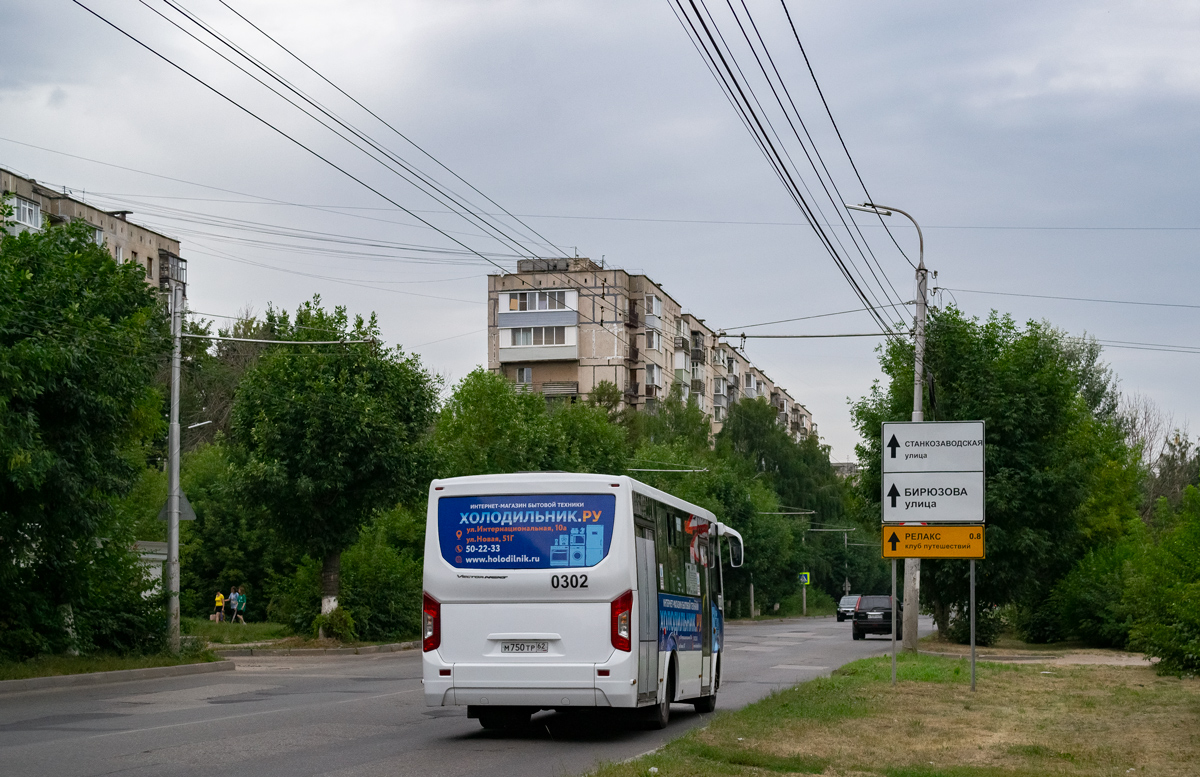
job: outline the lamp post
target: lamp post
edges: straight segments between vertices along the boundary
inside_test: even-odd
[[[858,205],[846,205],[847,209],[870,213],[880,216],[890,216],[893,212],[901,214],[912,222],[917,231],[919,242],[919,260],[916,270],[917,294],[914,332],[915,352],[913,389],[914,401],[911,421],[923,422],[923,382],[925,347],[925,329],[927,310],[927,283],[928,273],[923,260],[923,235],[917,221],[908,213],[898,208],[870,203]],[[903,648],[916,652],[918,636],[919,595],[920,573],[920,559],[905,559],[904,581]],[[893,559],[893,580],[895,563]]]

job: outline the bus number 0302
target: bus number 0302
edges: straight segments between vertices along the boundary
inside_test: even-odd
[[[564,575],[551,575],[551,586],[556,589],[561,588],[588,588],[588,575]]]

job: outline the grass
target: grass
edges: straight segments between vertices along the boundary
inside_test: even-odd
[[[205,618],[181,618],[181,633],[200,637],[214,644],[240,644],[282,639],[291,636],[292,632],[290,628],[282,624],[266,622],[235,623],[210,621]]]
[[[1094,648],[1081,641],[1065,641],[1049,643],[1027,643],[1012,633],[1004,632],[992,646],[977,646],[977,655],[997,655],[1029,653],[1043,655],[1074,653],[1103,653],[1124,652],[1106,648]],[[920,639],[920,649],[941,652],[969,654],[970,650],[969,645],[952,642],[942,637],[941,632],[936,632]]]
[[[737,712],[718,714],[706,728],[695,730],[650,755],[599,769],[596,777],[646,777],[655,766],[658,777],[690,775],[814,774],[863,777],[1020,777],[1148,774],[1175,776],[1194,775],[1200,759],[1200,680],[1157,677],[1150,667],[1081,666],[1055,667],[1050,674],[1044,665],[977,664],[978,691],[969,690],[969,663],[960,659],[906,654],[899,658],[897,687],[890,686],[890,659],[867,659],[850,663],[827,678],[817,679],[772,695]]]
[[[218,660],[217,656],[208,651],[179,656],[160,654],[142,656],[45,656],[21,662],[0,662],[0,680],[27,679],[31,678],[171,666],[206,662]]]

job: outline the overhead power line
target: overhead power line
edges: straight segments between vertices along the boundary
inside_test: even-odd
[[[1079,297],[1006,292],[944,287],[938,287],[952,292],[1017,297],[1100,303],[1158,307],[1164,307],[1194,309],[1200,309],[1200,304],[1170,303],[1097,298],[1089,298]]]
[[[291,135],[160,52],[79,0],[70,0],[75,4],[108,26],[156,57],[253,119],[351,180],[440,234],[447,239],[493,266],[503,274],[507,274],[508,270],[478,250],[454,237],[450,233],[417,214],[413,209],[406,207],[379,189],[335,162],[309,145]],[[309,117],[382,164],[383,162],[296,103],[252,74],[246,74]],[[546,290],[536,288],[527,279],[517,277],[531,290]],[[623,333],[616,333],[618,341],[629,343]],[[231,62],[236,67],[245,73],[245,68]],[[595,321],[576,309],[580,316]],[[529,251],[528,256],[536,257],[536,253]],[[189,36],[195,39],[195,35],[185,30]],[[288,88],[299,94],[298,90],[293,89],[289,83]],[[217,52],[225,61],[229,58]],[[212,46],[205,43],[206,48],[213,50]],[[156,15],[163,16],[160,12],[155,11]],[[181,27],[172,21],[173,26]],[[277,78],[272,72],[271,77]]]
[[[741,325],[724,327],[722,331],[733,331],[769,325],[821,318],[841,315],[858,312],[863,312],[869,310],[868,308],[856,308],[848,310],[829,313],[811,315],[746,325]],[[901,304],[907,305],[914,304],[909,302],[905,302]]]
[[[357,344],[377,344],[378,340],[338,340],[316,341],[301,341],[243,338],[223,336],[182,333],[180,337],[192,339],[228,341],[280,345],[334,345]]]
[[[889,293],[890,281],[876,273],[864,247],[865,237],[845,227],[854,249],[866,266],[865,274],[843,244],[836,230],[826,230],[827,221],[814,193],[801,175],[782,136],[777,130],[734,50],[704,0],[671,0],[672,10],[730,105],[826,252],[871,314],[879,328],[890,335],[896,334],[881,309],[894,305],[896,301]],[[819,189],[834,207],[838,219],[844,219],[842,202],[827,165],[821,159],[770,52],[745,4],[741,13],[727,0],[729,10],[791,134],[817,180]],[[879,293],[873,290],[867,279],[868,274],[873,277]]]

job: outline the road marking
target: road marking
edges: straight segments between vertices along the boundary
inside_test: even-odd
[[[210,723],[217,723],[234,719],[288,712],[327,706],[335,706],[343,704],[372,700],[423,691],[423,687],[406,690],[364,697],[267,710],[229,715],[223,715],[215,718],[149,727],[110,732],[81,738],[87,740],[136,733],[140,733],[186,726]]]
[[[769,647],[754,645],[750,645],[737,648],[734,649],[740,651],[763,652],[778,652],[778,647]]]

